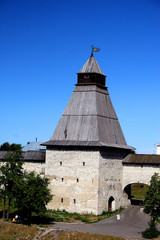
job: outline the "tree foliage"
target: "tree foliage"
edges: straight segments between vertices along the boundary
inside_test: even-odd
[[[15,187],[19,180],[23,175],[23,161],[22,152],[20,151],[16,151],[14,152],[10,152],[6,155],[1,163],[0,170],[0,194],[2,199],[3,197],[3,216],[5,219],[5,211],[6,199],[8,202],[7,219],[9,218],[9,214],[11,202],[12,198],[13,199],[15,191]]]
[[[8,148],[8,152],[5,156],[3,160],[1,160],[0,169],[0,196],[3,201],[3,218],[6,218],[5,214],[6,206],[6,201],[8,206],[7,213],[7,219],[9,219],[11,201],[13,201],[15,205],[24,217],[30,218],[32,213],[35,212],[35,213],[44,212],[46,209],[46,204],[53,198],[48,187],[49,182],[48,178],[35,173],[34,172],[28,173],[23,169],[24,158],[22,153],[20,144],[12,144],[4,143],[0,148],[6,151]]]
[[[32,213],[44,213],[46,209],[46,205],[52,198],[52,196],[48,187],[49,181],[49,179],[41,176],[41,175],[34,172],[26,173],[25,171],[24,176],[24,178],[20,181],[17,187],[17,192],[15,196],[16,203],[15,201],[16,206],[19,210],[20,211],[22,216],[26,217],[29,221],[30,220]]]
[[[160,176],[156,173],[155,172],[151,179],[150,184],[146,193],[146,196],[144,202],[144,212],[148,214],[150,214],[151,219],[149,223],[149,228],[144,231],[143,236],[144,237],[150,238],[157,237],[158,232],[156,228],[157,220],[159,219],[160,215]]]
[[[21,144],[17,144],[13,143],[14,144],[8,144],[10,143],[7,142],[3,143],[0,147],[0,151],[21,151],[22,149],[22,148]]]
[[[153,220],[157,221],[160,216],[160,177],[156,172],[152,177],[150,183],[150,184],[146,193],[146,196],[144,202],[144,212],[150,215]]]

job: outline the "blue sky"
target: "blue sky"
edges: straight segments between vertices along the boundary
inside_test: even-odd
[[[136,148],[139,153],[155,153],[154,144],[160,141],[160,126],[159,121],[160,117],[159,104],[160,97],[159,93],[160,85],[160,0],[101,0],[97,1],[91,0],[72,1],[36,0],[0,0],[0,101],[1,105],[0,126],[0,144],[6,142],[13,143],[20,143],[24,146],[29,141],[35,141],[36,137],[42,142],[49,140],[70,98],[77,79],[76,75],[90,56],[92,44],[102,50],[94,55],[102,70],[107,76],[106,84],[112,101],[128,144]]]

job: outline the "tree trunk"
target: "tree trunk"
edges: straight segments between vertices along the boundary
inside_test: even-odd
[[[6,201],[6,197],[4,197],[3,200],[3,219],[5,219],[5,209]]]
[[[31,225],[31,216],[32,214],[29,210],[27,216],[27,221],[28,225]]]
[[[7,216],[7,220],[9,220],[10,207],[11,202],[11,198],[8,199],[8,203]]]

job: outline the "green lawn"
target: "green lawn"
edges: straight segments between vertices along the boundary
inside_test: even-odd
[[[139,199],[143,200],[145,197],[146,192],[148,188],[148,185],[143,184],[139,183],[135,183],[137,184],[132,184],[131,189],[131,194],[133,198]]]

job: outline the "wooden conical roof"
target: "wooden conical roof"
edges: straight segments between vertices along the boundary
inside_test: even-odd
[[[107,88],[96,83],[83,84],[77,84],[69,101],[66,108],[63,113],[61,118],[50,140],[43,145],[66,146],[78,146],[113,147],[127,149],[131,149],[126,142],[122,131],[116,114],[110,99],[109,94]],[[90,60],[88,60],[79,73],[84,73],[86,70],[88,74],[93,73],[92,71],[96,71],[96,73],[101,74],[103,73],[100,68],[94,57],[90,57]],[[89,70],[89,63],[92,66]],[[91,64],[88,62],[91,61]]]
[[[91,55],[91,56],[87,61],[79,72],[80,73],[96,73],[104,75],[104,74],[101,69],[99,65],[93,55]]]

